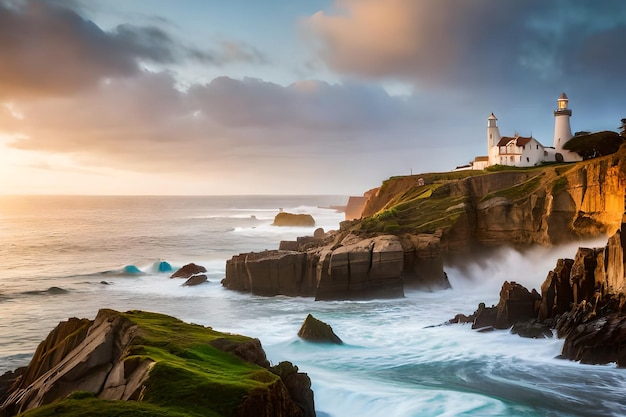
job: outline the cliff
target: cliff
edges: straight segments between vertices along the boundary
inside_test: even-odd
[[[444,254],[453,254],[466,251],[470,248],[491,247],[509,244],[523,246],[535,244],[550,245],[576,239],[612,234],[620,225],[623,213],[626,182],[626,146],[617,153],[607,156],[573,164],[557,164],[525,169],[510,169],[496,172],[466,171],[391,178],[371,194],[363,212],[363,220],[349,226],[353,232],[373,233],[377,232],[440,235],[440,245]]]
[[[349,299],[402,296],[405,287],[432,290],[450,287],[444,271],[444,264],[463,260],[465,256],[478,254],[483,250],[500,246],[528,247],[537,244],[546,246],[578,239],[610,235],[620,227],[624,209],[626,182],[626,145],[616,154],[573,164],[553,164],[530,168],[503,168],[499,171],[466,171],[425,174],[388,179],[380,188],[366,192],[367,200],[360,219],[343,222],[339,231],[328,234],[322,238],[302,238],[295,242],[280,242],[282,250],[237,255],[226,263],[226,278],[222,282],[227,288],[264,295],[314,296],[318,299]]]
[[[236,335],[220,333],[206,327],[184,323],[174,318],[160,314],[137,311],[123,313],[101,309],[94,321],[73,319],[60,323],[40,345],[28,366],[10,374],[10,378],[0,378],[0,416],[12,416],[22,412],[24,416],[65,415],[73,416],[116,415],[185,416],[315,416],[309,378],[290,364],[281,363],[280,370],[285,378],[272,371],[258,340]]]

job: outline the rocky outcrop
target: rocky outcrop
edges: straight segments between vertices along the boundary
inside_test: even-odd
[[[247,291],[260,295],[271,296],[280,294],[292,296],[314,296],[319,300],[341,299],[386,298],[403,296],[404,247],[397,236],[385,235],[365,239],[352,235],[348,235],[336,243],[301,251],[266,251],[258,253],[239,254],[226,262],[226,276],[221,283],[227,288],[240,291]]]
[[[299,373],[285,381],[269,370],[269,363],[258,339],[250,339],[242,336],[223,334],[201,326],[188,324],[164,315],[136,311],[123,313],[101,309],[94,321],[73,319],[59,324],[37,350],[30,365],[23,371],[0,378],[0,384],[12,384],[9,388],[0,385],[0,393],[5,392],[0,405],[0,416],[11,416],[58,400],[62,402],[71,393],[76,391],[91,392],[99,399],[120,401],[102,403],[102,407],[110,408],[110,415],[117,415],[124,407],[124,401],[148,402],[155,406],[179,411],[193,406],[194,415],[273,416],[314,416],[313,396],[307,375]],[[229,352],[241,359],[225,359],[220,351]],[[201,400],[208,397],[213,399],[208,402]],[[298,397],[292,400],[290,392]],[[219,374],[219,382],[213,379]]]
[[[444,250],[441,245],[441,233],[427,234],[407,234],[401,235],[404,254],[404,263],[402,276],[406,287],[411,288],[430,291],[450,288],[450,284],[447,276],[444,270]]]
[[[309,263],[308,254],[304,252],[275,250],[261,252],[236,255],[226,262],[226,275],[221,284],[232,290],[248,292],[259,295],[268,296],[273,296],[281,294],[292,296],[315,296],[315,266]]]
[[[517,323],[530,320],[536,317],[541,298],[538,293],[534,290],[530,292],[520,284],[513,282],[505,282],[501,288],[498,306],[486,307],[484,303],[481,303],[476,311],[470,316],[458,315],[448,323],[472,323],[472,328],[480,330],[491,329],[506,329]],[[518,327],[518,332],[526,333],[530,331]]]
[[[310,314],[308,314],[298,332],[299,337],[305,340],[318,343],[324,343],[343,344],[342,340],[335,334],[331,326],[317,319]]]
[[[338,247],[324,248],[318,252],[319,259],[316,263],[316,300],[386,298],[402,297],[404,295],[402,275],[404,267],[404,250],[399,239],[395,236],[386,235],[363,239],[350,235],[343,239]]]
[[[315,226],[315,220],[311,215],[307,214],[295,214],[284,212],[280,212],[275,216],[273,224],[275,226],[305,227],[310,227]]]
[[[620,229],[609,238],[606,246],[601,248],[579,248],[574,259],[559,259],[554,270],[550,271],[541,287],[541,298],[535,291],[531,292],[516,284],[505,282],[498,307],[486,308],[483,302],[472,316],[457,315],[450,323],[473,323],[473,329],[491,325],[495,328],[506,328],[513,326],[512,332],[528,337],[550,336],[554,328],[558,337],[565,338],[561,357],[590,364],[616,363],[621,367],[626,367],[626,266],[625,223]]]
[[[578,325],[570,330],[565,340],[562,352],[562,357],[588,364],[602,364],[615,363],[620,367],[626,367],[626,315],[615,313],[610,315],[589,321]]]
[[[196,265],[195,263],[191,263],[185,265],[172,274],[169,278],[181,278],[188,279],[192,276],[202,274],[207,272],[206,268],[200,265]]]

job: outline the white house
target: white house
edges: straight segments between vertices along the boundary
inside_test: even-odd
[[[513,137],[501,136],[497,123],[498,118],[492,113],[488,118],[487,132],[488,150],[488,156],[480,156],[470,163],[471,169],[482,170],[489,166],[498,165],[525,167],[538,165],[544,162],[575,162],[583,159],[578,154],[563,149],[563,145],[572,138],[570,119],[572,112],[568,107],[568,99],[564,92],[558,99],[558,108],[554,111],[555,121],[555,127],[553,147],[545,147],[533,137],[522,137],[516,133]]]

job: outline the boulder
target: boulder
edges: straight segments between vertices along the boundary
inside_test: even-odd
[[[284,212],[280,212],[275,216],[273,224],[275,226],[303,227],[310,227],[315,226],[315,220],[311,215],[307,214],[295,214]]]
[[[207,272],[206,268],[202,266],[190,263],[185,265],[172,274],[169,278],[182,278],[187,279],[195,275],[198,275]]]
[[[317,239],[323,239],[326,235],[326,234],[323,228],[320,227],[315,230],[313,234],[313,237]]]
[[[522,337],[531,338],[552,338],[553,334],[550,325],[540,321],[534,320],[523,322],[518,322],[513,325],[511,329],[511,334],[517,334]]]
[[[542,297],[533,289],[531,292],[521,285],[514,282],[510,282],[505,281],[500,292],[500,300],[496,307],[497,313],[495,328],[500,329],[505,329],[510,327],[517,322],[526,321],[537,317],[538,309]]]
[[[324,343],[343,344],[342,340],[334,333],[331,326],[317,319],[310,314],[309,313],[298,332],[298,336],[303,339],[311,342]]]
[[[207,276],[203,274],[198,274],[200,275],[194,275],[188,278],[182,285],[183,286],[195,286],[203,283],[208,282],[208,280]]]

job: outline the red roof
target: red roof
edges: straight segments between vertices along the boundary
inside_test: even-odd
[[[498,142],[497,146],[505,146],[511,142],[512,141],[513,141],[515,146],[523,146],[529,143],[533,138],[531,137],[521,137],[517,136],[519,137],[502,137],[500,141]]]

